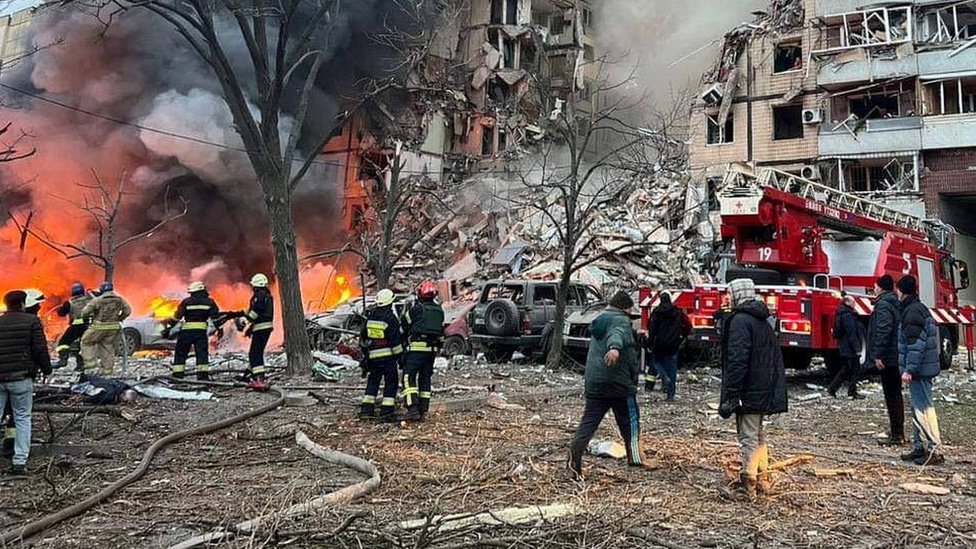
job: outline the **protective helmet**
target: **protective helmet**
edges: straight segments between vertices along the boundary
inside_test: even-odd
[[[99,290],[100,293],[110,292],[114,290],[114,285],[110,282],[104,282],[100,285]]]
[[[26,293],[25,305],[25,309],[29,309],[33,307],[38,306],[45,301],[45,296],[40,290],[36,289],[26,289],[22,291]]]
[[[71,285],[71,296],[76,297],[81,296],[85,294],[85,289],[83,283],[77,282]]]
[[[419,287],[417,293],[418,297],[422,299],[433,299],[437,294],[437,287],[435,283],[431,280],[425,280]]]
[[[258,273],[253,276],[250,282],[250,286],[258,288],[266,288],[269,283],[268,277],[264,274]]]
[[[388,289],[383,289],[378,292],[376,296],[376,302],[377,306],[381,307],[385,307],[394,304],[395,296],[392,290]]]
[[[188,286],[188,292],[193,293],[202,291],[206,290],[205,284],[201,281],[195,281]]]

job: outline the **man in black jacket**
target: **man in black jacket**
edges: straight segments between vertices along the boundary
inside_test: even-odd
[[[853,399],[863,399],[864,397],[858,393],[857,386],[858,375],[860,370],[860,356],[864,334],[864,329],[854,310],[855,303],[852,296],[846,295],[836,311],[833,330],[833,336],[838,343],[838,351],[843,363],[843,368],[838,372],[829,386],[828,393],[835,398],[837,391],[846,379],[848,386],[848,396]]]
[[[764,416],[786,412],[788,407],[785,368],[777,336],[768,321],[770,311],[762,301],[757,300],[753,280],[739,278],[729,284],[734,309],[726,324],[722,339],[722,383],[719,413],[724,419],[735,415],[742,457],[742,468],[739,480],[729,496],[736,500],[753,500],[758,492],[768,495],[772,490],[772,479],[768,461],[768,451],[763,426]]]
[[[685,313],[673,305],[670,295],[662,292],[659,306],[651,313],[648,328],[648,336],[645,342],[645,348],[651,355],[652,366],[663,381],[668,401],[673,401],[675,397],[678,360],[678,353],[682,344],[690,334],[692,329],[691,323]]]
[[[46,339],[40,319],[35,315],[25,312],[26,293],[18,290],[7,293],[3,298],[8,311],[0,317],[0,410],[9,400],[16,426],[15,450],[12,460],[11,474],[22,475],[26,473],[26,466],[30,449],[33,381],[39,374],[50,375],[52,368]]]
[[[900,322],[900,312],[899,301],[894,292],[894,281],[890,275],[884,275],[875,282],[876,297],[867,332],[867,361],[881,372],[881,379],[890,426],[888,439],[881,444],[892,446],[899,446],[905,444],[904,428],[905,415],[901,376],[898,365],[898,329]]]

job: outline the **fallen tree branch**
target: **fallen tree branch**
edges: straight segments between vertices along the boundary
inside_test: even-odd
[[[121,479],[112,483],[94,495],[66,508],[19,527],[12,528],[0,534],[0,546],[5,546],[17,541],[21,541],[46,530],[63,521],[79,516],[113,496],[122,489],[143,477],[156,454],[170,444],[192,436],[211,433],[278,408],[284,401],[283,393],[279,392],[278,397],[275,401],[250,411],[213,423],[173,433],[157,441],[147,449],[136,469]]]
[[[568,516],[579,514],[582,510],[574,504],[554,504],[546,506],[514,507],[480,513],[475,515],[465,514],[436,516],[428,519],[419,519],[400,522],[397,526],[404,530],[416,530],[432,525],[435,530],[443,532],[457,530],[476,525],[499,526],[509,526],[540,521],[549,521]]]
[[[310,440],[302,431],[295,434],[296,443],[312,455],[330,463],[350,468],[368,476],[366,480],[356,483],[303,503],[294,505],[282,511],[266,514],[237,524],[229,530],[217,531],[195,537],[169,547],[169,549],[190,549],[202,545],[226,539],[240,533],[251,533],[261,528],[265,523],[291,517],[309,514],[328,505],[347,503],[365,495],[379,487],[381,480],[379,472],[375,465],[361,458],[323,447]]]

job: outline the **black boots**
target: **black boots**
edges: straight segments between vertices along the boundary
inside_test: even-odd
[[[197,372],[196,375],[196,379],[199,381],[210,381],[211,379],[209,372]]]
[[[757,493],[757,478],[741,473],[739,480],[724,494],[727,498],[733,501],[746,503],[755,501]]]
[[[909,453],[901,455],[900,457],[902,461],[913,462],[918,459],[926,456],[926,453],[923,449],[915,448]]]

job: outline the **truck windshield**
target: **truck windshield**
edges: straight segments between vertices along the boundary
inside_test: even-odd
[[[482,304],[498,299],[508,299],[514,302],[518,305],[524,305],[525,289],[523,285],[515,284],[507,284],[501,285],[497,284],[493,284],[485,287],[482,293],[481,302]]]

